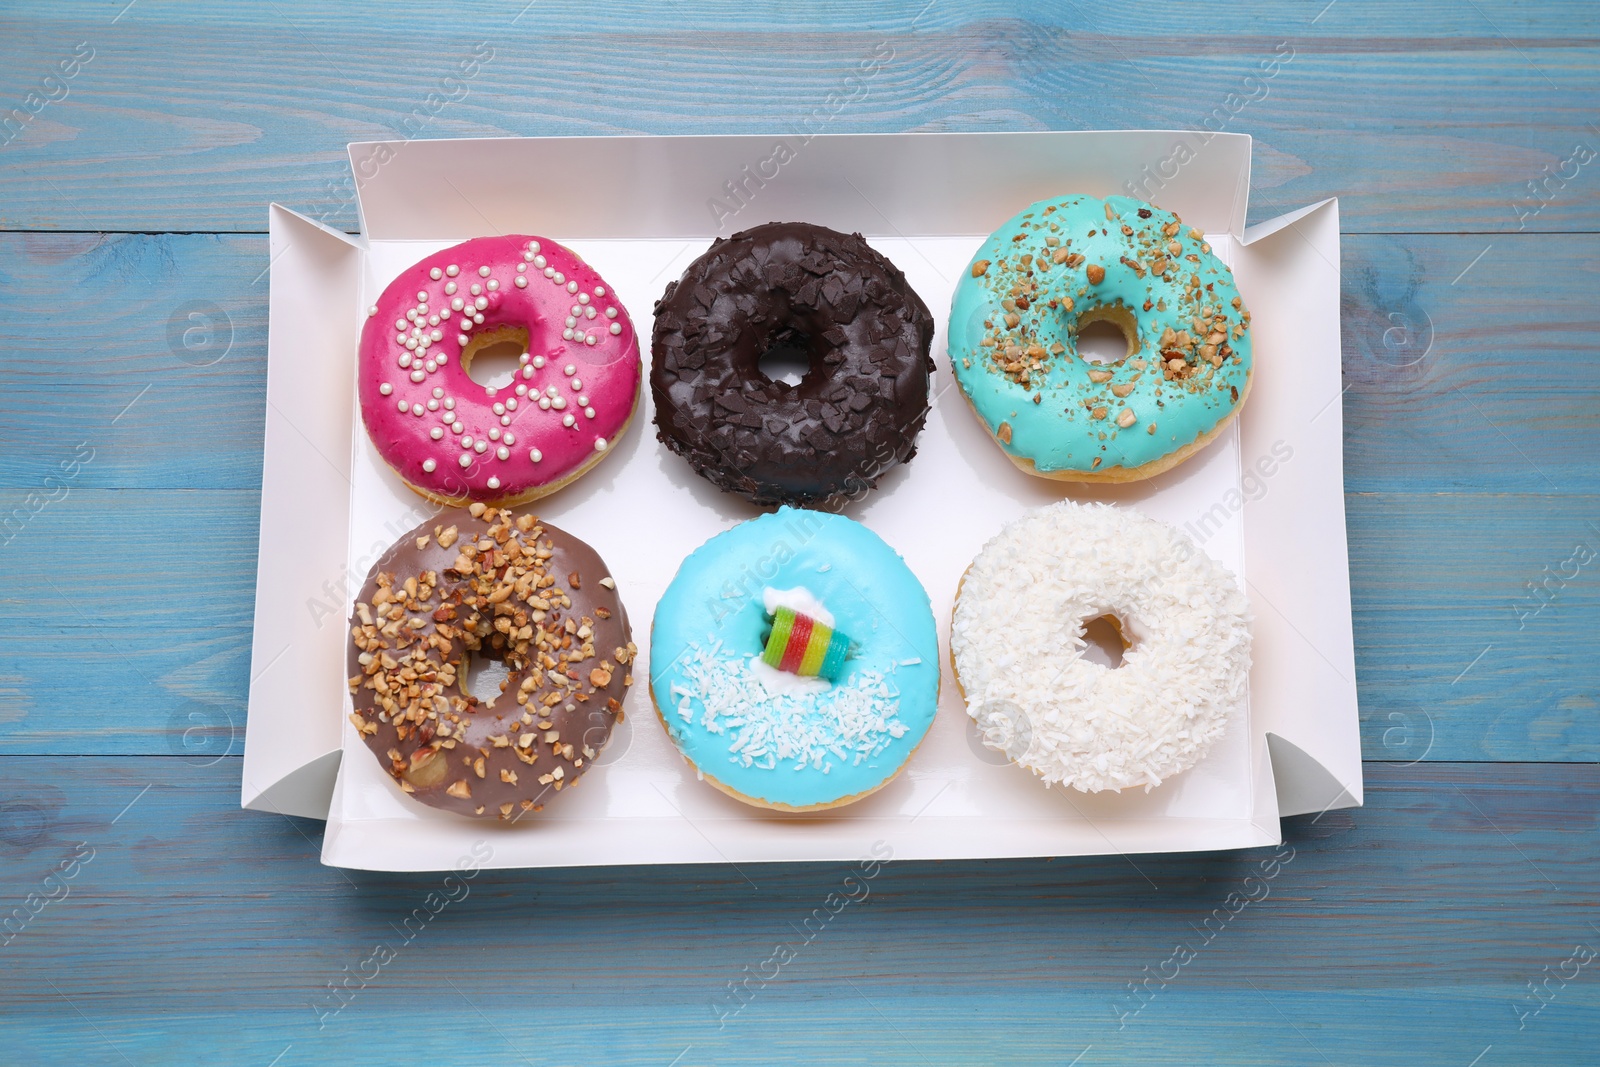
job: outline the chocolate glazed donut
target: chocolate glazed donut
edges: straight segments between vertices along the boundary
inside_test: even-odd
[[[901,272],[861,237],[803,223],[770,223],[717,241],[668,288],[655,306],[651,383],[659,439],[714,485],[760,504],[816,505],[858,495],[876,484],[882,473],[912,457],[927,414],[934,321]],[[796,386],[767,378],[758,367],[763,356],[776,349],[799,349],[809,360],[809,369]]]
[[[426,804],[462,814],[510,820],[540,809],[548,797],[575,783],[606,743],[621,712],[635,652],[625,611],[604,562],[590,546],[553,526],[479,504],[445,511],[406,534],[374,565],[354,604],[348,664],[354,726],[400,789]],[[498,696],[486,704],[462,689],[469,654],[477,660],[499,659],[509,672]]]

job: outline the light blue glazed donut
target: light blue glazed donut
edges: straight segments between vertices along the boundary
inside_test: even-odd
[[[986,239],[958,284],[952,306],[948,347],[956,380],[979,417],[1012,461],[1029,473],[1075,481],[1133,481],[1170,469],[1215,436],[1242,405],[1250,387],[1252,364],[1250,318],[1228,267],[1215,256],[1199,231],[1184,226],[1176,215],[1133,198],[1072,195],[1034,203]],[[1103,366],[1080,358],[1075,341],[1082,326],[1095,321],[1113,321],[1131,341],[1126,358]]]
[[[712,784],[749,804],[789,811],[808,811],[851,802],[883,786],[899,771],[929,729],[937,707],[940,671],[936,628],[927,594],[900,556],[870,530],[843,516],[784,507],[715,536],[685,560],[655,609],[650,648],[651,691],[658,715],[683,756]],[[852,650],[841,675],[831,684],[758,665],[773,602],[805,608],[851,640]]]

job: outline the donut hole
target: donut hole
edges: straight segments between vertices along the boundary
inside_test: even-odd
[[[1106,305],[1085,310],[1078,317],[1074,342],[1077,353],[1084,361],[1097,364],[1112,364],[1131,357],[1139,351],[1137,324],[1130,309],[1116,305]]]
[[[807,335],[792,327],[786,326],[776,330],[769,336],[757,361],[757,369],[768,381],[793,387],[798,386],[812,370],[811,340]]]
[[[522,358],[528,351],[529,333],[525,328],[508,326],[490,329],[474,334],[463,349],[460,359],[463,370],[471,380],[483,386],[491,393],[512,384],[522,364]]]
[[[486,648],[476,652],[468,652],[463,658],[458,674],[458,683],[463,693],[478,700],[479,704],[486,707],[493,704],[502,694],[504,685],[511,674],[508,665],[490,649]]]
[[[1132,646],[1125,634],[1125,630],[1120,619],[1109,613],[1085,620],[1082,624],[1082,634],[1085,645],[1082,656],[1085,661],[1095,663],[1108,669],[1117,669],[1123,665],[1125,652]]]

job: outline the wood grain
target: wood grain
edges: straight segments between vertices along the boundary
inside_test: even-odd
[[[0,1027],[39,1064],[98,1062],[215,1062],[200,1050],[226,1048],[225,1062],[266,1064],[292,1043],[284,1064],[501,1058],[510,1062],[648,1064],[728,1062],[829,1062],[1065,1064],[1091,1044],[1083,1063],[1278,1063],[1465,1064],[1492,1043],[1499,1063],[1579,1062],[1600,1013],[1600,985],[1585,971],[1519,1032],[1513,1005],[1578,943],[1595,944],[1593,893],[1600,770],[1592,766],[1372,766],[1365,809],[1291,820],[1281,865],[1262,868],[1271,852],[949,864],[891,862],[720,1030],[716,1010],[729,983],[756,969],[851,872],[844,864],[484,872],[407,943],[401,923],[444,883],[437,875],[368,875],[317,866],[318,824],[235,810],[237,760],[199,767],[177,759],[11,757],[0,762],[1,901],[22,901],[62,859],[92,849],[63,898],[47,906],[5,945]],[[381,941],[399,954],[319,1030],[314,1003],[329,1011],[326,984],[353,973]],[[1119,1030],[1128,983],[1153,975],[1181,941],[1198,953]],[[1224,923],[1201,924],[1233,893],[1257,898]],[[70,1024],[76,1007],[95,1027]]]
[[[349,230],[356,226],[344,152],[347,141],[409,137],[774,131],[788,128],[799,113],[820,107],[862,56],[886,42],[895,58],[826,125],[833,132],[974,129],[1222,128],[1256,136],[1254,219],[1337,194],[1348,230],[1396,232],[1600,230],[1600,161],[1562,166],[1579,143],[1600,150],[1594,117],[1600,97],[1590,58],[1600,34],[1600,12],[1587,4],[1427,5],[1401,13],[1373,13],[1364,5],[1231,4],[1224,21],[1208,3],[1095,8],[910,0],[864,9],[851,5],[697,4],[694,16],[635,3],[598,14],[585,5],[511,0],[476,7],[469,23],[455,9],[352,3],[328,13],[305,1],[268,4],[247,13],[198,2],[137,5],[113,23],[113,8],[34,3],[13,6],[0,26],[0,100],[17,107],[79,42],[95,54],[0,154],[0,225],[11,229],[260,231],[267,201],[278,200]],[[448,102],[428,101],[459,62],[486,41],[495,54]],[[1281,42],[1294,49],[1294,59],[1264,84],[1246,81]],[[1550,183],[1519,217],[1515,205],[1551,174]]]

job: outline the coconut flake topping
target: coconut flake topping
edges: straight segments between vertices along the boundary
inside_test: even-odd
[[[1174,528],[1134,512],[1102,504],[1081,505],[1066,500],[1014,520],[982,549],[963,580],[952,623],[952,652],[971,716],[984,730],[985,740],[1049,783],[1061,782],[1086,792],[1154,786],[1194,765],[1221,734],[1246,697],[1251,642],[1249,605],[1235,577]],[[1084,623],[1103,615],[1115,616],[1132,642],[1119,667],[1109,668],[1084,658]]]

